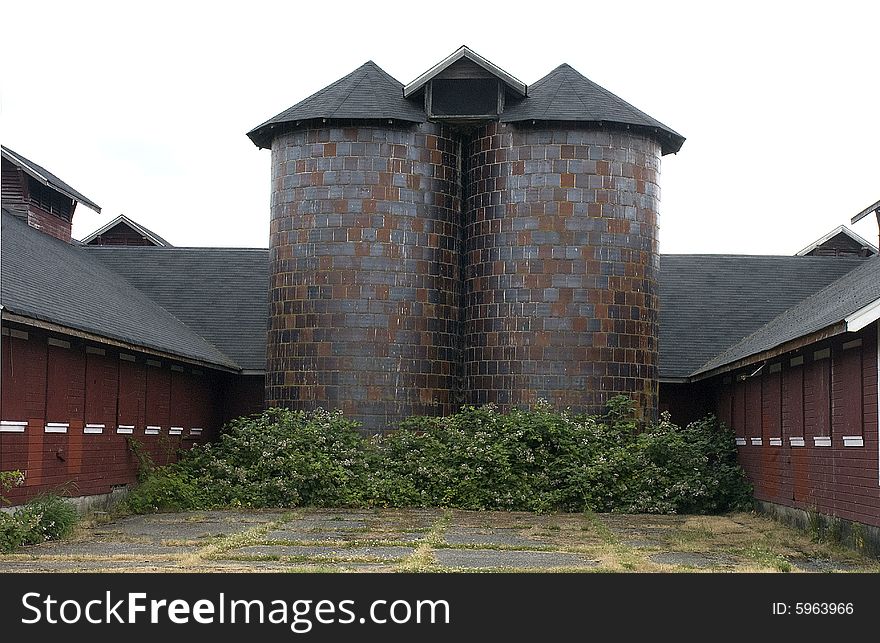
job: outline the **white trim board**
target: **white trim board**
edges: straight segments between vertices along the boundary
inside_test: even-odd
[[[872,323],[880,319],[880,299],[877,299],[846,317],[844,320],[846,324],[846,331],[855,332],[860,330]]]
[[[118,434],[124,434],[128,435],[133,434],[134,430],[134,425],[118,425],[116,432]]]
[[[84,434],[102,434],[104,430],[105,426],[104,424],[98,424],[90,423],[85,425],[84,430],[83,429]]]
[[[815,447],[828,447],[832,446],[832,440],[830,436],[814,436],[813,438]]]
[[[805,447],[805,441],[803,437],[797,436],[789,436],[790,447]]]
[[[16,421],[4,420],[0,422],[0,432],[17,433],[24,433],[27,426],[27,421]]]
[[[45,424],[45,428],[44,429],[45,433],[57,433],[61,434],[67,432],[69,428],[69,423],[60,423],[50,422]]]

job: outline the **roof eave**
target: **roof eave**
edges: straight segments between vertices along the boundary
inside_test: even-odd
[[[681,150],[686,138],[671,129],[607,119],[600,120],[590,119],[580,119],[568,116],[546,116],[538,118],[531,116],[519,116],[502,113],[498,120],[503,123],[529,122],[533,123],[550,122],[565,122],[594,125],[598,127],[604,127],[608,126],[640,132],[653,137],[660,143],[662,155],[673,153],[674,154]]]
[[[463,46],[430,68],[403,88],[403,96],[407,98],[419,91],[435,76],[454,63],[463,58],[470,60],[498,78],[522,97],[527,96],[527,88],[526,84],[465,46]]]
[[[786,353],[799,350],[809,345],[841,334],[845,332],[853,332],[843,319],[822,329],[782,343],[773,347],[709,369],[696,371],[687,378],[693,382],[703,380],[776,358]],[[877,312],[880,313],[880,305]]]
[[[871,205],[851,219],[851,225],[856,223],[873,212],[880,212],[880,200]]]
[[[0,154],[27,174],[41,183],[48,186],[67,197],[95,211],[100,214],[102,208],[89,199],[78,193],[74,193],[56,184],[33,167],[27,160],[5,148],[0,150]]]
[[[2,319],[8,321],[63,334],[116,347],[192,364],[203,367],[226,372],[238,373],[242,370],[232,363],[224,364],[204,360],[171,352],[161,350],[115,338],[109,337],[84,330],[74,328],[34,316],[12,312],[5,306],[2,310]]]

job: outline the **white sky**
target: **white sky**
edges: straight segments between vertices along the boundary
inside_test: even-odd
[[[4,58],[0,81],[0,138],[4,144],[50,170],[103,207],[101,216],[79,205],[73,235],[80,238],[122,212],[177,245],[266,246],[268,242],[270,152],[257,150],[244,133],[371,59],[405,84],[463,44],[530,84],[563,62],[688,137],[680,153],[662,159],[661,252],[792,254],[880,198],[880,50],[877,39],[880,2],[664,2],[554,1],[528,2],[289,2],[29,2],[21,0],[0,7]],[[876,244],[878,227],[872,215],[853,229]]]

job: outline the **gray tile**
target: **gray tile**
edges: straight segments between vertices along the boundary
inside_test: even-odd
[[[369,558],[396,559],[404,558],[415,551],[411,548],[398,546],[350,547],[283,545],[260,545],[245,547],[225,552],[225,558],[236,556],[268,556],[291,557],[311,557],[340,559]]]
[[[560,552],[526,551],[512,550],[447,549],[439,549],[433,553],[440,564],[446,567],[477,568],[585,568],[597,566],[598,562],[579,554]]]

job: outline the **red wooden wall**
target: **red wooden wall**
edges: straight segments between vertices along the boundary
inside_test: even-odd
[[[5,494],[17,503],[42,492],[57,491],[73,497],[109,493],[114,486],[135,482],[138,466],[125,438],[137,438],[158,465],[173,459],[178,449],[213,438],[224,420],[224,392],[229,375],[87,342],[71,337],[51,334],[32,328],[4,324],[0,345],[2,360],[2,379],[0,383],[0,470],[25,470],[26,485]],[[134,426],[130,435],[119,432],[119,426]],[[169,427],[181,427],[180,435],[169,435]]]
[[[721,379],[716,397],[718,418],[733,428],[738,440],[739,458],[753,484],[758,499],[831,515],[880,527],[880,463],[878,459],[878,331],[876,323],[858,333],[849,333],[767,362],[758,374],[748,378],[755,367]]]

